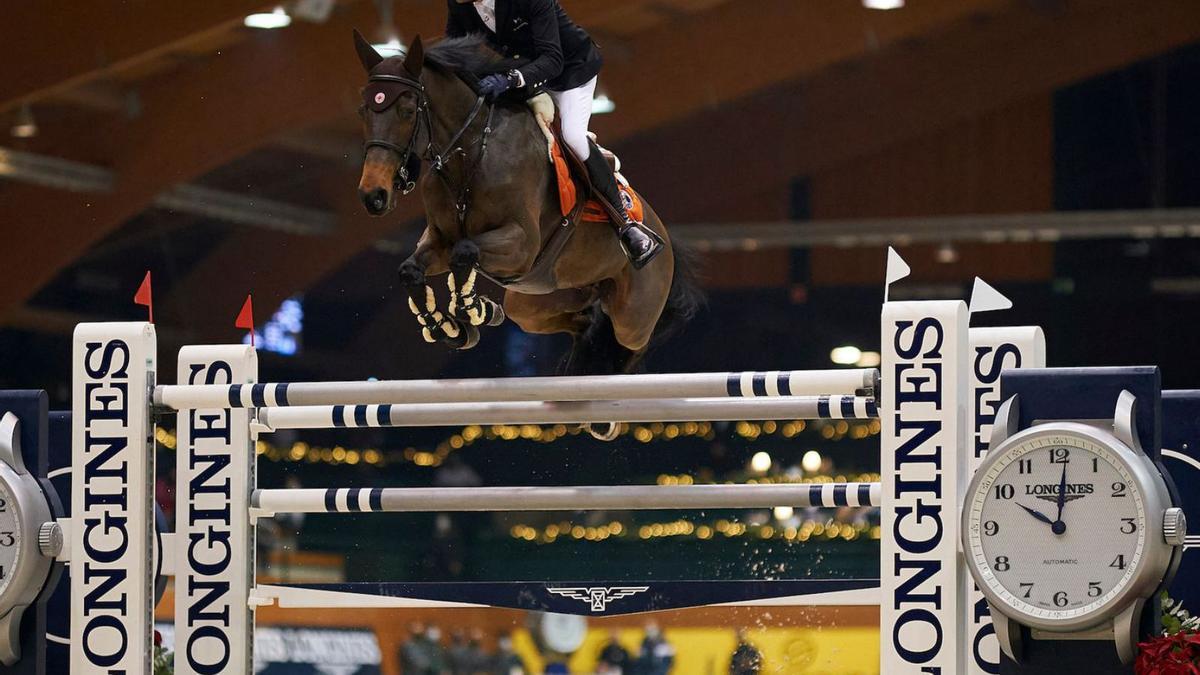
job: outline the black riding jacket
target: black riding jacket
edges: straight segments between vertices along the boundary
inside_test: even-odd
[[[529,90],[544,88],[556,91],[566,91],[583,85],[599,73],[602,63],[600,51],[587,32],[571,20],[556,0],[495,0],[496,32],[489,31],[473,4],[448,0],[447,37],[461,37],[471,33],[483,33],[494,48],[509,58],[528,60],[526,64],[518,68]]]

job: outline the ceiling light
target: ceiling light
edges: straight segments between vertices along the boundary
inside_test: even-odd
[[[811,474],[820,470],[823,460],[819,452],[815,450],[809,450],[802,455],[801,464],[803,470]]]
[[[794,507],[788,506],[778,506],[773,508],[773,514],[776,520],[781,521],[786,521],[790,519],[794,516]]]
[[[394,36],[385,42],[372,44],[376,52],[385,57],[400,56],[406,54],[407,46],[398,37]]]
[[[864,351],[854,365],[860,368],[865,368],[878,367],[881,362],[881,353],[874,351]]]
[[[772,460],[768,452],[760,451],[754,454],[751,459],[750,464],[752,471],[761,474],[766,472],[771,468]]]
[[[840,365],[852,365],[858,362],[862,356],[861,350],[856,347],[847,345],[834,348],[830,353],[830,358],[833,363]]]
[[[38,134],[38,128],[31,109],[28,104],[23,104],[19,110],[10,131],[12,136],[19,138],[32,138]]]
[[[276,29],[285,27],[290,25],[292,19],[283,8],[282,6],[277,6],[271,13],[259,13],[248,15],[244,20],[244,26],[259,29]]]
[[[959,258],[959,254],[955,247],[949,243],[944,243],[936,250],[935,259],[942,264],[952,264],[958,262]]]
[[[592,114],[596,115],[612,113],[615,109],[615,102],[606,94],[602,93],[594,97],[592,104]]]
[[[863,0],[863,6],[868,9],[883,10],[890,10],[902,8],[905,6],[905,0]]]

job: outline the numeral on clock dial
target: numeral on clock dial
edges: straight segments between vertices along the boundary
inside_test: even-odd
[[[1010,565],[1008,556],[997,556],[995,560],[995,564],[994,566],[996,570],[1001,572],[1010,570]]]
[[[1125,534],[1132,534],[1136,532],[1137,528],[1134,518],[1122,518],[1123,525],[1121,526],[1120,531]]]
[[[1032,471],[1032,458],[1023,458],[1018,460],[1018,464],[1019,474],[1030,474]]]
[[[1070,450],[1067,448],[1058,447],[1060,448],[1049,448],[1050,458],[1050,462],[1054,464],[1065,464],[1069,462]]]
[[[997,522],[993,520],[989,520],[984,523],[983,529],[986,536],[995,536],[999,530],[999,526]]]
[[[1118,554],[1109,567],[1112,567],[1121,570],[1125,569],[1126,566],[1124,554]]]
[[[1015,489],[1013,485],[1009,484],[997,484],[995,487],[996,498],[1001,499],[1012,499],[1015,494]]]
[[[0,499],[0,513],[4,512],[6,511],[7,503],[5,499],[1,498]]]
[[[15,537],[13,532],[9,531],[0,532],[0,546],[10,547],[15,545]]]
[[[1033,583],[1019,583],[1020,588],[1024,590],[1023,598],[1029,599],[1034,585]]]
[[[1056,607],[1065,607],[1068,603],[1068,599],[1066,591],[1058,591],[1053,597],[1053,601]]]
[[[5,570],[4,566],[0,565],[0,579],[4,579],[5,577]]]
[[[1125,483],[1119,481],[1112,483],[1112,497],[1122,497],[1126,496],[1126,491],[1127,487]]]
[[[1100,586],[1100,582],[1089,582],[1088,587],[1088,593],[1089,597],[1097,597],[1101,595],[1103,591]]]

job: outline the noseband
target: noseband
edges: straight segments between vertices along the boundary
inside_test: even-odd
[[[450,157],[457,153],[466,155],[466,151],[458,142],[477,117],[484,104],[484,97],[478,96],[466,120],[446,145],[448,150],[444,152],[438,150],[434,141],[430,99],[424,84],[418,79],[400,75],[384,74],[371,74],[368,80],[368,88],[364,93],[375,92],[374,98],[366,100],[366,105],[376,113],[385,112],[395,104],[400,95],[389,93],[389,83],[416,92],[417,106],[412,131],[406,144],[402,146],[388,140],[376,138],[365,140],[364,151],[374,147],[381,147],[396,153],[400,158],[396,184],[405,196],[415,189],[415,182],[410,179],[407,166],[414,153],[414,148],[420,128],[424,125],[428,141],[424,151],[417,156],[430,162],[449,187],[449,180],[443,170]],[[465,217],[466,199],[470,189],[470,180],[483,157],[491,129],[491,121],[496,106],[492,103],[481,139],[481,149],[464,186],[458,191],[459,197],[457,203],[461,223]]]

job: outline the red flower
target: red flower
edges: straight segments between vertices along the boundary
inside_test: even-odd
[[[1155,637],[1139,644],[1139,652],[1134,671],[1140,675],[1200,675],[1200,633],[1181,631],[1175,635]]]
[[[161,647],[162,643],[162,637],[161,633],[155,629],[153,637],[154,645],[157,647]]]

